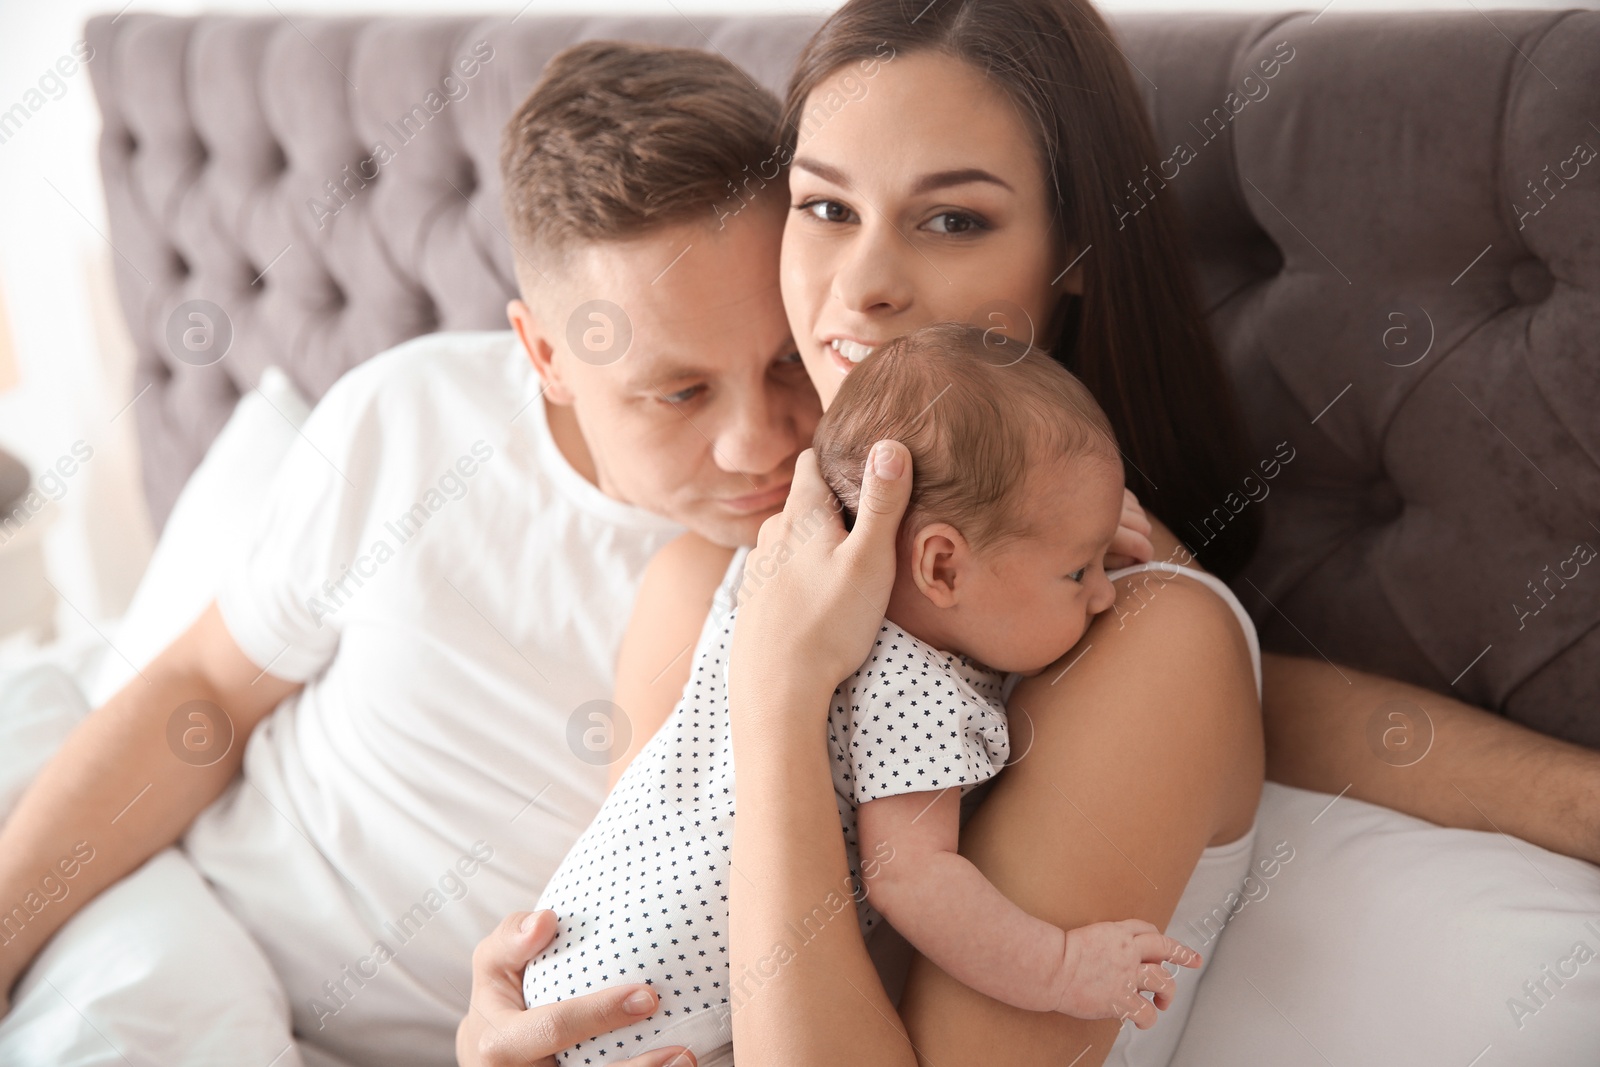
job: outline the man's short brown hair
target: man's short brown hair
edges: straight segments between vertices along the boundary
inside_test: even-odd
[[[744,203],[751,174],[773,155],[780,110],[777,98],[722,56],[687,48],[614,41],[590,41],[570,47],[551,59],[540,81],[504,127],[500,154],[504,207],[518,255],[516,266],[520,280],[529,260],[540,266],[580,244],[637,237],[660,227],[703,218],[710,224]]]
[[[878,440],[893,439],[905,444],[913,459],[913,489],[902,530],[910,532],[936,520],[951,523],[978,549],[1032,532],[1022,497],[1030,464],[1093,453],[1121,467],[1111,423],[1086,386],[1043,350],[1007,340],[978,327],[947,323],[926,327],[884,345],[849,373],[815,431],[814,447],[821,474],[852,517],[858,507],[862,474],[869,451]]]

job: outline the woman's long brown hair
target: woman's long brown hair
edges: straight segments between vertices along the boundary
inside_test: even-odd
[[[825,23],[803,50],[790,83],[782,128],[783,159],[792,159],[811,90],[844,65],[923,51],[938,51],[970,63],[1008,94],[1034,129],[1056,201],[1058,237],[1062,250],[1093,248],[1082,260],[1083,295],[1065,297],[1054,322],[1052,354],[1088,386],[1111,419],[1125,456],[1127,485],[1193,550],[1205,567],[1226,578],[1240,571],[1260,538],[1260,509],[1245,507],[1235,515],[1222,503],[1251,471],[1240,412],[1202,313],[1191,272],[1187,244],[1172,195],[1157,196],[1132,218],[1126,218],[1124,186],[1158,163],[1151,126],[1131,74],[1101,16],[1082,0],[850,0]],[[1193,532],[1216,529],[1205,522],[1218,510],[1229,520],[1204,543],[1196,543]]]

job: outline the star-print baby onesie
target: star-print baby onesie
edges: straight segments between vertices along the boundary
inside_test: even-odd
[[[881,921],[862,889],[856,807],[871,799],[958,787],[963,795],[999,772],[1010,754],[1001,694],[1004,678],[955,654],[940,652],[885,620],[866,663],[834,691],[829,721],[829,742],[838,809],[848,852],[851,880],[790,926],[788,942],[746,975],[729,976],[728,893],[735,793],[726,672],[745,553],[736,553],[702,630],[685,693],[666,722],[628,766],[594,820],[560,866],[536,905],[559,915],[557,939],[526,969],[524,991],[529,1006],[554,1002],[626,983],[648,982],[660,997],[659,1010],[639,1025],[582,1042],[559,1057],[567,1064],[610,1064],[667,1044],[688,1046],[706,1067],[720,1058],[731,1063],[731,1016],[800,946],[846,910],[853,895],[863,934]],[[891,853],[866,858],[867,875],[892,858]]]

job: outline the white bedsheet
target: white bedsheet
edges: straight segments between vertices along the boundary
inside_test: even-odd
[[[1448,829],[1361,801],[1267,783],[1258,813],[1257,857],[1277,850],[1281,863],[1256,872],[1204,979],[1172,1067],[1220,1067],[1227,1065],[1391,1067],[1432,1064],[1472,1067],[1596,1067],[1600,1053],[1600,868],[1498,833]]]
[[[1600,1060],[1600,869],[1499,834],[1445,829],[1359,801],[1268,784],[1259,813],[1254,871],[1273,871],[1248,884],[1199,992],[1173,1067],[1235,1067],[1244,1064],[1410,1067],[1418,1063],[1591,1067]],[[259,949],[179,851],[168,849],[85,908],[51,942],[16,990],[14,1010],[0,1022],[0,1064],[30,1067],[225,1064],[231,1067],[320,1067],[292,1044],[284,994]],[[0,817],[8,813],[18,793],[87,709],[75,682],[54,666],[0,672]]]
[[[179,850],[168,848],[90,903],[71,919],[46,946],[13,991],[13,1008],[0,1022],[0,1064],[19,1067],[188,1067],[302,1067],[290,1033],[287,1001],[263,954]],[[8,815],[23,789],[88,709],[77,682],[56,666],[43,663],[0,672],[0,819]],[[33,900],[48,908],[73,893],[71,878],[62,878]],[[73,859],[93,862],[94,842],[88,840]],[[21,901],[0,903],[8,915]]]

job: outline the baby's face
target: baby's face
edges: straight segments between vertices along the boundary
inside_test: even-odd
[[[1033,534],[976,551],[954,635],[957,650],[997,670],[1036,675],[1071,649],[1085,632],[1093,616],[1111,606],[1116,594],[1103,569],[1104,556],[1121,520],[1123,484],[1121,466],[1098,456],[1082,456],[1069,460],[1058,459],[1031,470],[1024,489],[1023,507]]]

